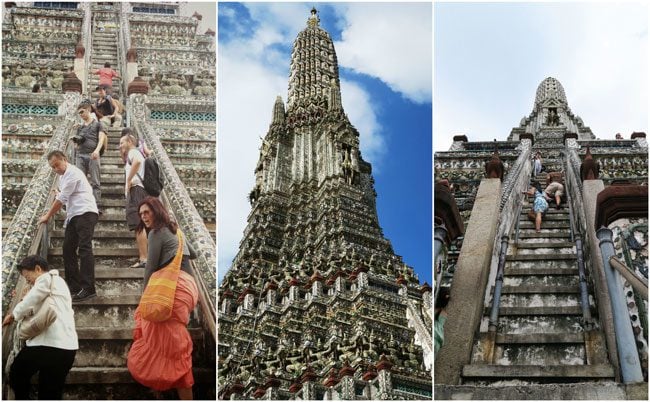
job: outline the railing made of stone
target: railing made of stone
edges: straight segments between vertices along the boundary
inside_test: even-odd
[[[46,203],[55,175],[46,160],[47,152],[54,150],[64,150],[69,137],[72,133],[72,127],[76,120],[76,108],[82,97],[76,93],[66,93],[60,109],[65,118],[55,131],[50,141],[48,150],[44,153],[41,164],[34,176],[2,241],[2,272],[3,294],[2,307],[5,312],[8,307],[19,276],[16,266],[21,259],[25,257],[37,230],[37,220],[43,214],[46,207]]]
[[[142,94],[131,94],[127,107],[128,113],[131,117],[131,124],[152,151],[160,167],[165,179],[165,194],[172,209],[181,213],[177,214],[178,224],[197,251],[198,257],[194,262],[196,274],[201,276],[201,280],[206,284],[212,304],[216,306],[216,248],[215,243],[203,221],[164,148],[157,133],[149,122],[150,111],[146,105],[147,96]]]

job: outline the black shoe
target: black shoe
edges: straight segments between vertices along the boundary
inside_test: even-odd
[[[83,289],[76,294],[72,296],[72,301],[75,302],[80,302],[91,298],[96,296],[96,292],[93,290]]]

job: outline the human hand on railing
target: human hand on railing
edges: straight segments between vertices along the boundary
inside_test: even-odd
[[[10,324],[14,322],[14,318],[12,314],[7,314],[4,319],[2,323],[2,326],[5,326]]]
[[[37,225],[43,224],[47,224],[48,220],[49,222],[49,218],[48,214],[43,214],[45,215],[41,216],[37,222]]]

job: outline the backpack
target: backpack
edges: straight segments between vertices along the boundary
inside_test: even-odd
[[[154,158],[150,157],[145,158],[144,165],[144,177],[139,179],[142,181],[145,191],[151,196],[158,197],[163,189],[164,185],[164,179],[157,162]]]
[[[144,157],[144,177],[142,177],[137,173],[138,177],[141,181],[147,194],[154,197],[158,197],[162,191],[164,184],[164,178],[157,162],[153,157]],[[129,159],[129,164],[133,164],[132,163]]]
[[[108,116],[114,114],[115,110],[114,106],[112,102],[112,98],[110,95],[106,95],[104,99],[105,99],[105,102],[100,105],[99,102],[99,98],[95,103],[95,109],[100,112],[101,116]],[[107,108],[104,111],[100,110],[100,106],[102,108]]]

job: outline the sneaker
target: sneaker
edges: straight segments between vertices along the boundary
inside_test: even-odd
[[[76,294],[72,296],[72,301],[75,302],[80,302],[91,298],[96,296],[96,292],[93,290],[83,289]]]

